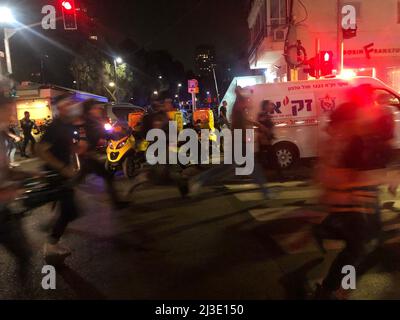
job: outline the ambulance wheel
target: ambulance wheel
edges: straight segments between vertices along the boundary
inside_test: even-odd
[[[135,162],[133,156],[130,156],[126,157],[122,164],[122,166],[123,172],[125,177],[129,178],[129,179],[134,177],[135,175],[136,168],[135,166]]]
[[[279,166],[283,169],[287,169],[293,167],[294,165],[298,160],[299,156],[299,152],[297,148],[294,144],[288,143],[279,143],[274,146],[274,147],[278,163]]]

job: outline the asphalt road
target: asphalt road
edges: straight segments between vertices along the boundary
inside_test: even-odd
[[[309,179],[312,170],[309,164],[287,173],[285,182],[270,182],[271,200],[262,201],[258,188],[247,179],[234,179],[223,181],[219,185],[206,187],[197,195],[182,200],[177,189],[169,186],[144,186],[131,195],[126,195],[131,182],[122,178],[118,178],[118,187],[121,195],[132,201],[131,207],[120,212],[112,209],[102,180],[94,176],[89,177],[79,189],[77,195],[82,215],[69,226],[63,242],[73,250],[72,256],[67,259],[63,268],[57,268],[56,290],[45,290],[41,288],[43,260],[42,248],[46,235],[42,228],[54,215],[51,204],[35,210],[22,220],[24,228],[34,252],[32,260],[31,280],[21,285],[15,274],[15,261],[5,249],[0,245],[0,299],[195,299],[308,299],[310,288],[324,276],[330,263],[343,244],[337,241],[325,242],[328,252],[325,256],[320,253],[310,233],[311,226],[320,221],[326,215],[317,204],[318,191]],[[393,236],[379,252],[367,273],[358,276],[357,289],[349,292],[349,299],[400,299],[400,290],[397,285],[400,279],[400,236]],[[382,200],[384,225],[386,230],[400,229],[400,201],[389,196],[383,189]],[[23,164],[24,169],[33,169],[38,163],[34,161]]]

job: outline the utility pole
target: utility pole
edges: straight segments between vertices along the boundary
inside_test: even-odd
[[[220,104],[220,99],[218,85],[216,75],[215,69],[215,65],[213,63],[212,68],[213,74],[215,85],[216,92],[217,96],[217,100],[219,106]]]
[[[192,112],[194,113],[196,110],[196,95],[193,91],[192,93]]]
[[[337,66],[337,74],[341,73],[344,67],[344,56],[343,58],[344,48],[343,34],[342,27],[342,17],[341,13],[342,9],[342,5],[341,0],[337,0],[337,55],[338,59]]]
[[[28,30],[34,27],[38,26],[42,24],[42,22],[38,22],[33,24],[24,26],[17,28],[4,28],[4,43],[6,59],[7,71],[8,74],[12,74],[12,62],[11,58],[10,45],[9,41],[17,32],[21,30],[28,29]],[[60,17],[55,19],[57,20],[56,21],[61,19]]]
[[[11,60],[10,47],[9,40],[17,31],[16,29],[12,29],[4,28],[4,41],[6,60],[7,72],[8,74],[12,74],[12,64]]]

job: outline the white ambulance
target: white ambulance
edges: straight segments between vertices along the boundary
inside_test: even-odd
[[[392,106],[396,123],[396,134],[395,147],[400,150],[400,94],[376,78],[366,77],[354,77],[350,79],[342,79],[338,78],[267,84],[260,84],[244,88],[250,93],[253,106],[260,106],[263,100],[268,100],[273,103],[272,118],[275,125],[275,138],[274,145],[281,167],[288,168],[300,159],[317,157],[320,144],[325,133],[324,129],[329,118],[329,113],[342,103],[346,102],[347,93],[349,88],[363,84],[371,84],[375,89],[376,97],[384,96],[386,102]],[[249,110],[249,117],[256,121],[260,108],[254,107]]]

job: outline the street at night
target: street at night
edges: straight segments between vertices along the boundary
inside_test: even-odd
[[[400,300],[400,7],[399,0],[113,0],[0,0],[0,304],[13,306],[27,303],[57,307],[49,316],[76,311],[66,305],[81,304],[96,312],[128,312],[137,319],[264,319],[276,305],[280,316],[291,310],[298,318],[302,306],[319,317],[342,310],[330,302],[359,301]],[[320,314],[313,306],[321,306],[328,301]]]
[[[57,274],[57,291],[44,291],[38,286],[42,278],[43,258],[40,250],[44,237],[43,228],[52,217],[50,205],[33,211],[30,216],[24,218],[24,225],[35,252],[32,272],[33,284],[23,292],[16,292],[14,269],[14,264],[5,251],[1,250],[2,272],[0,281],[3,298],[66,299],[197,299],[256,299],[310,299],[312,285],[323,277],[336,253],[343,245],[338,241],[326,242],[327,255],[321,254],[310,232],[310,227],[323,219],[326,214],[317,207],[318,188],[298,172],[310,172],[309,165],[291,171],[286,182],[270,182],[271,201],[262,201],[257,187],[243,179],[232,179],[217,185],[208,187],[196,196],[182,200],[175,188],[144,186],[131,195],[132,207],[113,213],[101,179],[91,176],[79,189],[78,195],[84,214],[69,227],[65,240],[68,245],[77,249]],[[372,264],[360,280],[356,290],[350,295],[350,299],[396,299],[400,293],[396,284],[400,276],[398,269],[400,260],[396,252],[399,248],[400,236],[394,232],[377,254],[378,263]],[[385,193],[382,199],[384,230],[398,230],[400,206],[399,201]],[[118,188],[123,194],[129,187],[129,182],[119,178]],[[187,169],[189,175],[195,173],[198,169]],[[36,163],[28,162],[30,169],[35,167]]]

